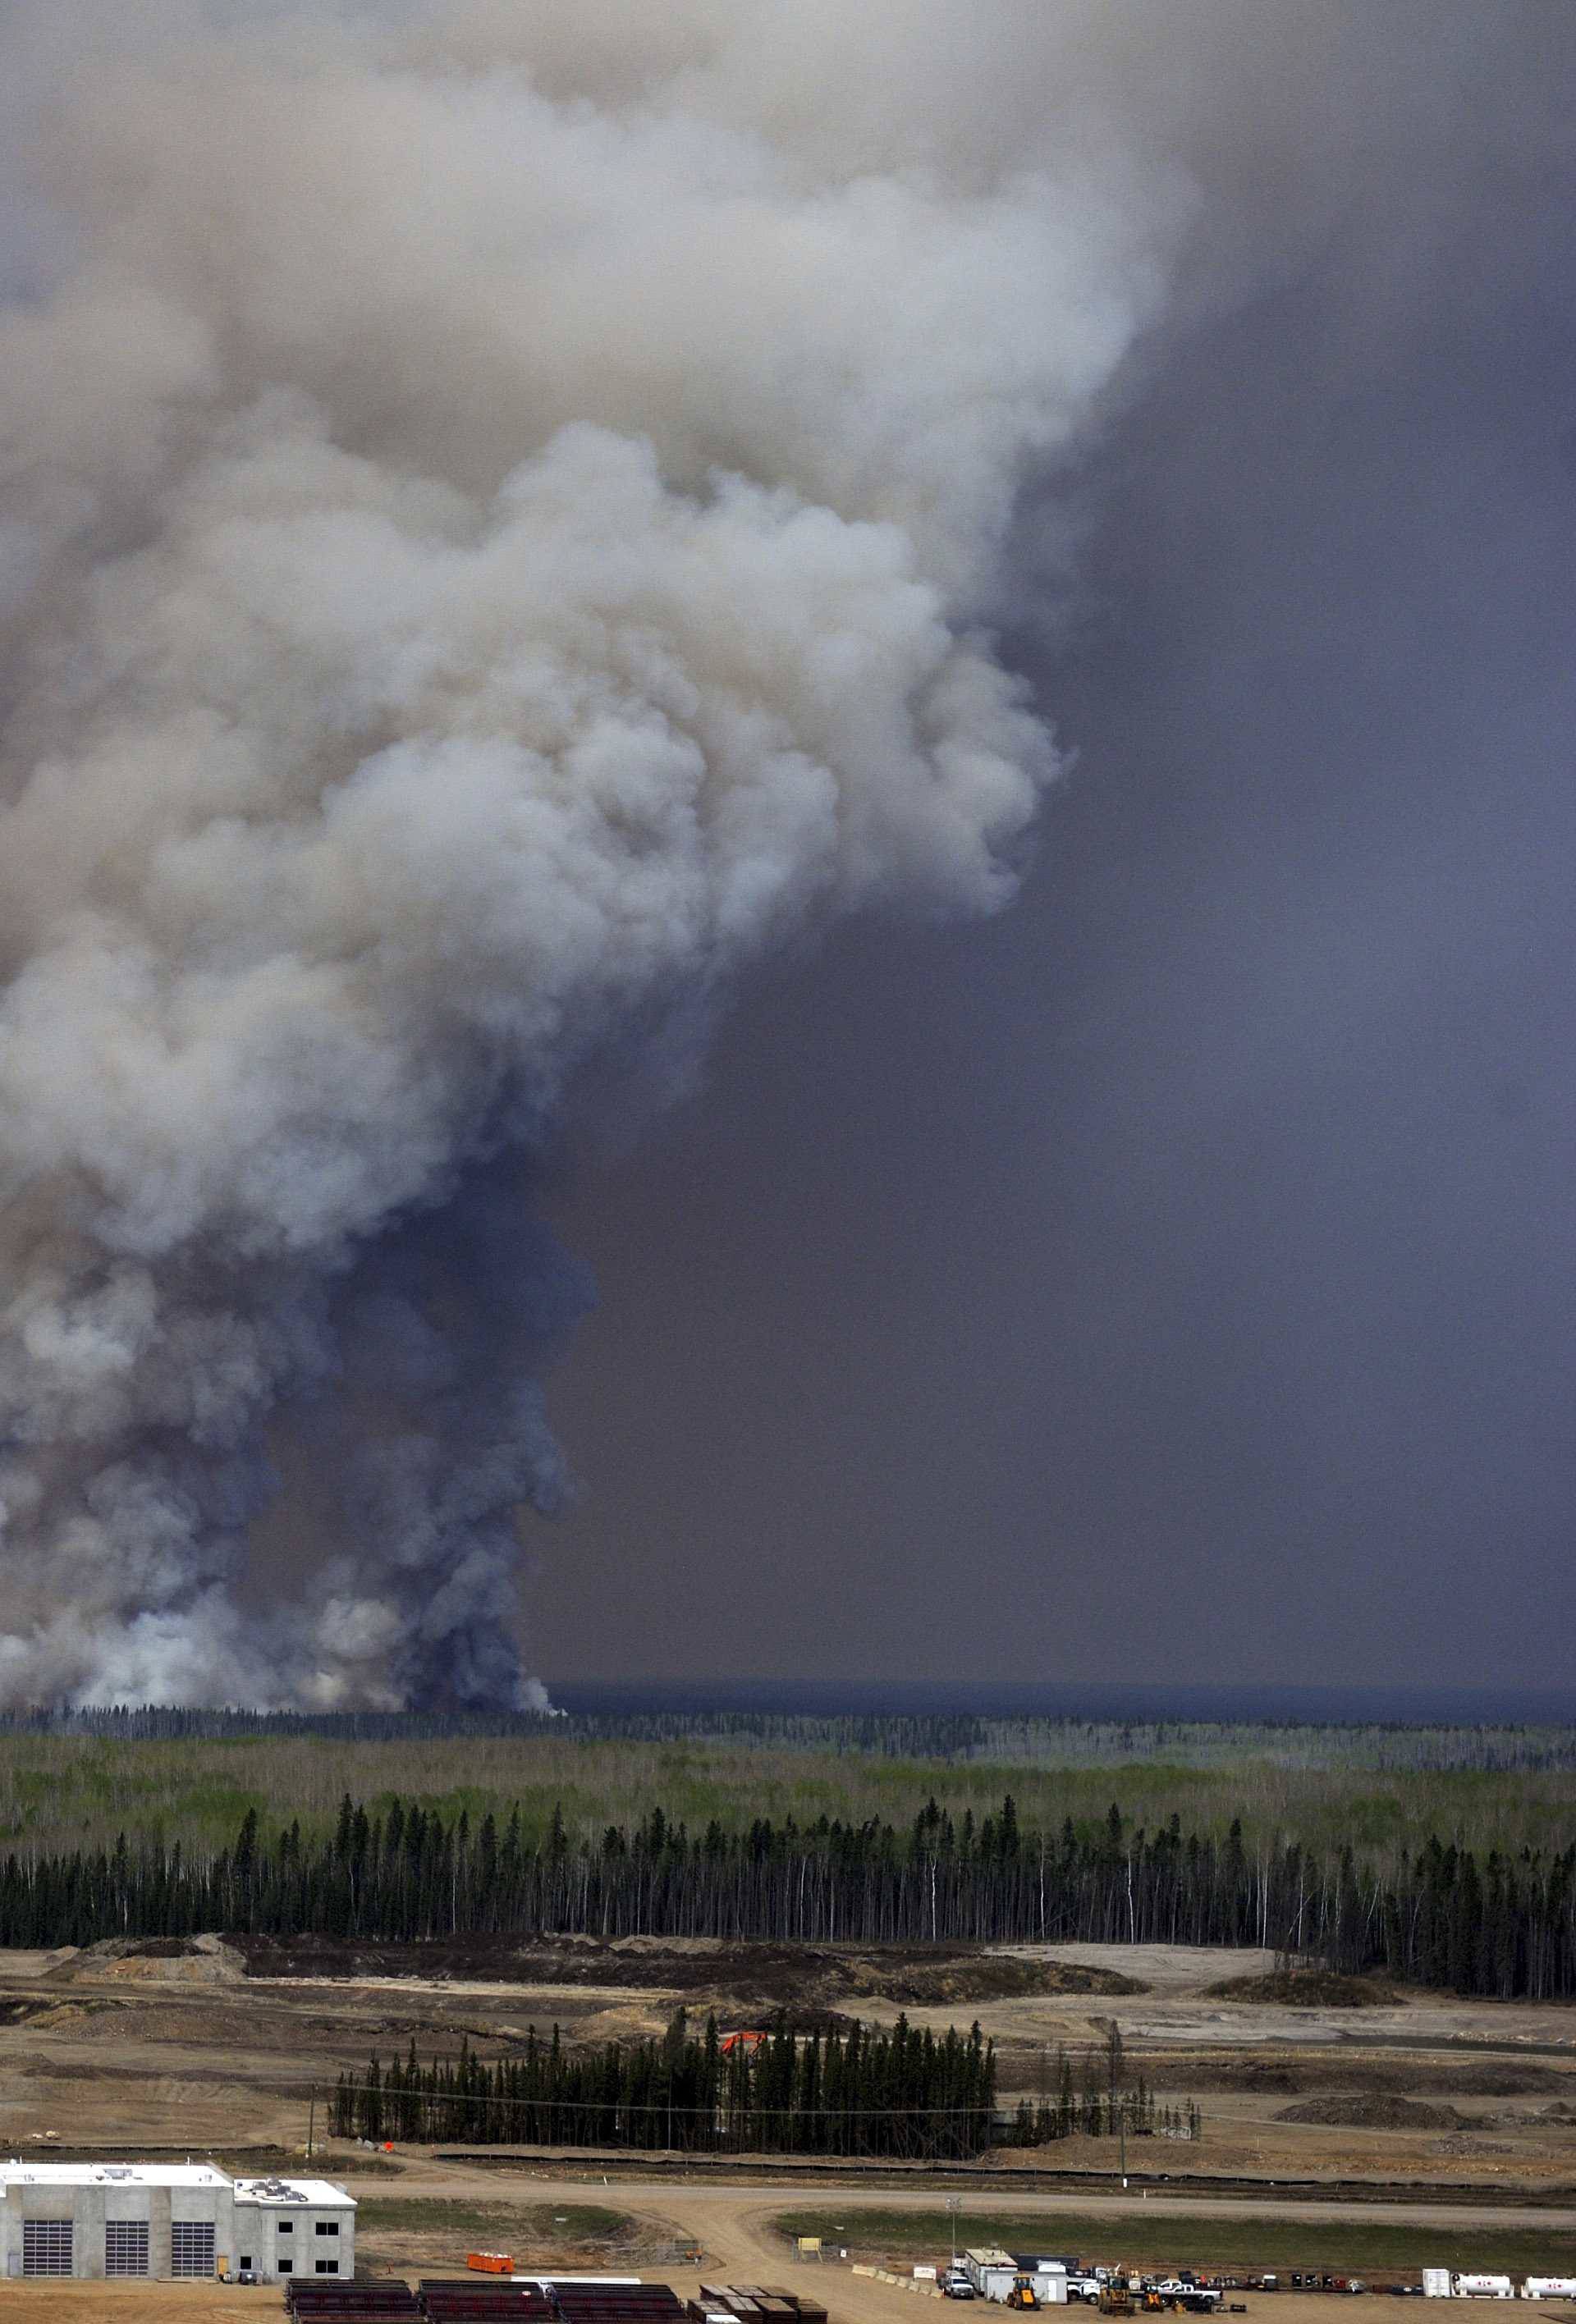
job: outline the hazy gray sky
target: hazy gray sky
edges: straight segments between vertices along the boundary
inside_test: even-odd
[[[533,1634],[549,1674],[969,1675],[1546,1683],[1565,1677],[1576,1606],[1573,1240],[1573,521],[1576,517],[1576,15],[1538,8],[1352,10],[1326,86],[1281,86],[1259,123],[1228,108],[1182,141],[1205,188],[1175,323],[1153,339],[1083,489],[1082,596],[1050,622],[1026,578],[1013,650],[1079,764],[1044,813],[1037,863],[1016,908],[982,929],[858,928],[792,973],[758,978],[726,1032],[700,1093],[627,1155],[577,1157],[552,1207],[600,1288],[550,1395],[584,1498],[539,1544]],[[1033,576],[1037,524],[1060,530],[1056,503],[1025,517],[1019,564]],[[1251,18],[1283,33],[1305,12],[1269,7]]]

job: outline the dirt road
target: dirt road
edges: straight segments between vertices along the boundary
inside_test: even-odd
[[[835,2324],[920,2324],[920,2319],[988,2318],[1003,2311],[986,2307],[944,2308],[843,2264],[803,2263],[793,2259],[773,2223],[784,2208],[804,2205],[809,2191],[802,2184],[733,2186],[620,2179],[609,2172],[606,2199],[620,2209],[676,2229],[700,2246],[706,2256],[700,2270],[649,2269],[689,2299],[702,2280],[808,2285],[825,2302]],[[1147,2207],[1163,2215],[1199,2215],[1209,2210],[1328,2221],[1332,2218],[1461,2227],[1570,2224],[1576,2215],[1489,2210],[1480,2215],[1459,2206],[1238,2204],[1154,2197]],[[585,2200],[592,2187],[600,2198],[602,2179],[530,2177],[423,2161],[414,2163],[398,2182],[367,2181],[366,2194],[430,2195],[497,2200],[513,2189],[533,2202]],[[1244,2297],[1248,2315],[1268,2324],[1393,2324],[1396,2303],[1370,2295],[1358,2300],[1287,2293]],[[969,2215],[983,2216],[1008,2202],[1014,2214],[1043,2216],[1052,2231],[1058,2213],[1132,2214],[1135,2198],[1015,2193],[1008,2198],[965,2196],[958,2218],[958,2242],[968,2242]],[[851,2225],[860,2210],[941,2210],[943,2199],[937,2191],[838,2187],[822,2192],[820,2206]],[[1570,2324],[1571,2310],[1544,2309],[1550,2324]],[[1093,2314],[1082,2309],[1055,2312],[1071,2317]]]
[[[790,2255],[772,2224],[781,2209],[806,2200],[804,2186],[651,2181],[607,2173],[607,2194],[618,2209],[684,2233],[702,2246],[706,2257],[700,2269],[646,2268],[644,2273],[670,2282],[681,2298],[693,2297],[701,2280],[797,2283],[812,2289],[838,2324],[950,2324],[954,2316],[989,2318],[996,2309],[944,2309],[843,2264],[799,2262]],[[4,2301],[5,2316],[51,2324],[261,2324],[282,2312],[279,2289],[116,2282],[7,2285]],[[364,2197],[442,2197],[486,2201],[581,2202],[602,2187],[601,2175],[562,2177],[446,2165],[421,2156],[396,2179],[350,2178],[351,2190]],[[1273,2207],[1279,2217],[1391,2221],[1448,2227],[1571,2224],[1576,2215],[1432,2207],[1377,2204]],[[1371,2296],[1354,2300],[1284,2292],[1244,2297],[1246,2313],[1259,2324],[1392,2324],[1395,2303]],[[943,2199],[935,2191],[839,2187],[826,2193],[827,2209],[850,2218],[861,2209],[939,2209]],[[1051,2227],[1059,2211],[1132,2212],[1134,2198],[1015,2193],[1009,2198],[1015,2213],[1043,2215]],[[1271,2206],[1154,2197],[1148,2208],[1166,2214],[1270,2212]],[[967,2240],[970,2213],[981,2216],[1002,2200],[983,2194],[963,2198],[958,2220],[959,2242]],[[1545,2324],[1576,2324],[1570,2303],[1544,2303],[1537,2312]]]
[[[345,2180],[357,2197],[460,2197],[483,2200],[581,2201],[606,2188],[618,2208],[638,2217],[676,2223],[718,2256],[737,2247],[756,2272],[768,2262],[781,2265],[783,2246],[769,2224],[782,2211],[811,2203],[839,2209],[941,2211],[946,2198],[937,2189],[819,2187],[802,2181],[729,2184],[620,2176],[616,2170],[567,2176],[511,2172],[421,2158],[396,2179]],[[1008,2210],[1018,2216],[1131,2213],[1139,2202],[1160,2216],[1223,2216],[1432,2226],[1451,2228],[1527,2227],[1544,2231],[1576,2227],[1576,2209],[1385,2202],[1279,2202],[1265,2198],[1213,2199],[1192,2192],[1177,2196],[1043,2192],[1014,2188],[972,2191],[960,2198],[960,2236],[969,2216]]]

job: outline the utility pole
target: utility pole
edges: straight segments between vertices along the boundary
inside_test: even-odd
[[[315,2107],[316,2089],[315,2084],[311,2087],[309,2102],[309,2125],[306,2146],[306,2157],[310,2160],[313,2153],[315,2124]]]
[[[957,2246],[956,2241],[957,2219],[960,2200],[956,2196],[948,2196],[944,2200],[950,2221],[951,2249],[951,2265],[955,2271],[957,2262]]]

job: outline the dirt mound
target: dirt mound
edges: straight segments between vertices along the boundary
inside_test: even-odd
[[[277,1939],[239,1935],[226,1940],[252,1977],[298,1977],[323,1979],[381,1978],[669,1991],[693,2003],[758,2016],[783,2007],[802,2014],[876,1998],[904,2006],[936,2006],[1058,1994],[1108,1996],[1142,1992],[1137,1981],[1100,1967],[997,1952],[983,1946],[834,1946],[642,1938],[544,1937],[524,1942],[511,1937],[470,1937],[408,1943],[368,1944],[313,1935]]]
[[[107,1939],[84,1948],[48,1970],[39,1982],[53,1987],[109,1978],[117,1981],[211,1985],[238,1982],[246,1972],[243,1958],[230,1944],[214,1933],[179,1938]]]
[[[1549,2092],[1576,2092],[1576,2080],[1554,2067],[1532,2060],[1464,2059],[1357,2056],[1345,2060],[1323,2051],[1268,2058],[1259,2055],[1174,2055],[1145,2060],[1145,2078],[1154,2088],[1201,2095],[1242,2092],[1265,2096],[1387,2090],[1404,2095],[1502,2098]]]
[[[70,2026],[107,2010],[118,2008],[121,2005],[104,1997],[63,2001],[51,1996],[10,1998],[0,2002],[0,2027],[28,2025],[39,2030],[51,2031]]]
[[[1315,2070],[1296,2061],[1268,2061],[1256,2056],[1204,2055],[1145,2057],[1145,2077],[1153,2088],[1202,2095],[1243,2092],[1266,2097],[1300,2095],[1333,2079],[1324,2073],[1322,2060]]]
[[[1267,1974],[1227,1979],[1206,1988],[1209,1997],[1247,2003],[1272,2003],[1312,2008],[1357,2008],[1398,2005],[1404,1997],[1394,1989],[1369,1978],[1346,1975],[1320,1968],[1277,1969]]]
[[[1387,2129],[1447,2129],[1458,2127],[1464,2118],[1452,2107],[1423,2103],[1388,2092],[1371,2091],[1363,2095],[1332,2094],[1312,2098],[1279,2111],[1279,2121],[1330,2126]]]

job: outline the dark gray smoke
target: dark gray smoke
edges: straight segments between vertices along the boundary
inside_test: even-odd
[[[1453,290],[1419,263],[1438,187],[1408,167],[1449,117],[1466,183],[1482,155],[1557,143],[1553,86],[1510,120],[1502,61],[1529,37],[1522,12],[1329,0],[405,0],[368,6],[134,0],[111,10],[32,11],[0,53],[4,147],[18,174],[0,266],[5,734],[0,772],[3,1695],[351,1703],[534,1699],[515,1646],[515,1514],[563,1498],[539,1376],[588,1295],[530,1213],[530,1182],[583,1074],[643,1105],[681,1086],[740,972],[855,911],[987,912],[1009,899],[1054,751],[990,634],[1065,600],[1102,430],[1253,298],[1345,265],[1330,330],[1380,366],[1389,322]],[[1220,543],[1193,508],[1201,580]]]
[[[1182,190],[1062,83],[1098,12],[1006,6],[982,28],[963,0],[846,10],[705,0],[302,8],[148,4],[14,24],[0,71],[30,178],[5,271],[14,296],[0,325],[6,715],[0,835],[0,1251],[5,1699],[231,1698],[312,1703],[532,1698],[513,1646],[514,1512],[561,1495],[535,1373],[579,1294],[521,1206],[448,1217],[476,1173],[544,1149],[572,1074],[621,1042],[681,1079],[695,1036],[741,964],[860,907],[986,911],[1003,902],[1053,752],[978,625],[1001,608],[1004,547],[1022,480],[1071,462],[1157,296]]]
[[[984,930],[844,929],[726,1031],[705,1097],[626,1163],[576,1172],[554,1216],[596,1265],[604,1304],[554,1383],[554,1416],[594,1489],[569,1519],[567,1556],[539,1593],[542,1651],[562,1675],[692,1672],[694,1640],[664,1609],[674,1569],[717,1601],[731,1674],[1435,1684],[1559,1685],[1572,1618],[1571,1381],[1576,1338],[1571,1175],[1576,680],[1576,357],[1569,224],[1576,203],[1576,11],[1545,5],[1210,4],[1145,8],[1114,105],[1197,189],[1161,321],[1123,372],[1121,406],[1076,479],[1084,527],[1073,620],[1048,634],[1045,588],[1024,589],[1009,653],[1032,671],[1079,763],[1046,809],[1038,859],[1015,909]],[[1024,503],[1019,566],[1065,537],[1065,479]],[[687,1328],[651,1394],[632,1393],[674,1313]],[[1114,85],[1111,44],[1094,43],[1079,68]],[[611,1637],[585,1620],[603,1595],[621,1609]]]

